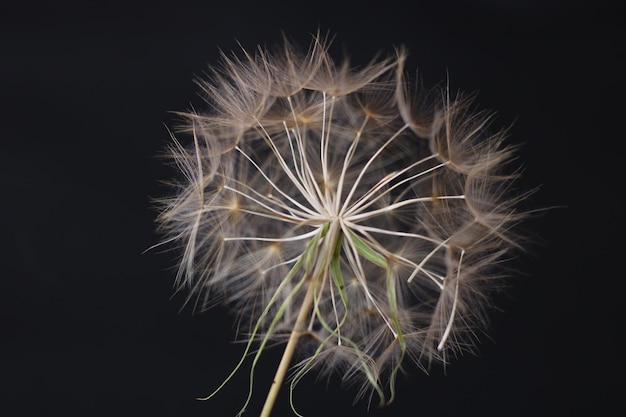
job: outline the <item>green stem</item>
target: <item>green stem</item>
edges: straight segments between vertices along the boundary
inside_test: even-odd
[[[302,335],[306,330],[306,325],[307,319],[311,311],[313,305],[316,280],[311,280],[305,296],[289,339],[278,367],[263,408],[260,417],[269,417],[274,405],[288,369],[296,347],[299,340]]]

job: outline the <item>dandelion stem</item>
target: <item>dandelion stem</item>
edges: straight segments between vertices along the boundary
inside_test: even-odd
[[[306,330],[306,322],[313,305],[316,284],[316,280],[311,280],[304,299],[302,303],[292,331],[279,364],[263,408],[260,417],[269,417],[281,387],[298,342],[301,336]]]

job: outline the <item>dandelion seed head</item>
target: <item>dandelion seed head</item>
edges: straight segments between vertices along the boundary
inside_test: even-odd
[[[340,373],[347,384],[360,384],[362,395],[375,392],[384,400],[388,392],[393,396],[396,376],[408,360],[423,368],[433,361],[447,361],[449,355],[471,350],[485,324],[484,310],[491,288],[497,287],[495,270],[511,249],[521,244],[513,228],[523,217],[515,208],[524,195],[514,194],[511,185],[518,173],[506,173],[514,151],[504,145],[503,132],[489,132],[492,114],[473,111],[469,97],[453,97],[445,86],[435,100],[415,93],[405,75],[406,52],[400,48],[393,57],[379,59],[359,68],[331,59],[326,40],[317,35],[306,53],[287,42],[274,53],[259,47],[256,51],[222,55],[222,65],[211,69],[207,79],[197,80],[209,108],[182,113],[185,122],[178,133],[193,138],[184,146],[175,137],[169,153],[182,172],[174,194],[164,199],[159,219],[167,241],[176,242],[182,247],[178,283],[200,307],[224,302],[232,307],[241,323],[241,337],[263,342],[284,341],[293,329],[309,288],[313,288],[313,302],[307,312],[303,357],[294,375],[295,383],[313,368],[323,374]]]

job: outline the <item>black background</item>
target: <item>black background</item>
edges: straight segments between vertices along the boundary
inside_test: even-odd
[[[377,51],[392,53],[395,45],[405,44],[410,50],[409,69],[418,70],[426,87],[432,87],[449,76],[452,90],[477,91],[479,106],[499,111],[497,126],[511,125],[511,143],[521,144],[520,161],[526,166],[522,187],[542,186],[527,207],[558,207],[526,223],[526,229],[542,238],[529,243],[532,253],[515,262],[524,275],[510,281],[509,294],[495,299],[502,312],[493,312],[492,341],[485,337],[478,357],[461,357],[445,369],[434,367],[429,375],[414,371],[399,383],[397,402],[385,409],[372,408],[369,416],[577,416],[621,414],[618,385],[624,382],[622,350],[617,341],[622,332],[623,233],[616,222],[621,211],[624,123],[623,7],[616,1],[513,1],[479,0],[462,2],[287,2],[281,3],[235,1],[113,6],[108,2],[47,6],[25,3],[0,7],[0,243],[0,416],[233,416],[247,394],[246,369],[209,403],[193,400],[212,391],[237,362],[243,346],[231,343],[235,333],[230,316],[220,308],[196,316],[188,309],[179,312],[184,297],[172,296],[173,258],[144,250],[158,241],[150,199],[165,192],[158,181],[171,174],[155,156],[169,139],[165,125],[176,121],[169,112],[201,104],[191,79],[217,61],[218,51],[279,42],[283,31],[306,46],[317,28],[336,34],[333,50],[339,58],[345,50],[356,64],[365,64]],[[310,380],[297,389],[296,403],[305,416],[366,416],[366,402],[352,406],[353,391]],[[281,351],[273,348],[259,367],[255,395],[247,415],[257,415]],[[287,396],[281,394],[274,415],[290,416]]]

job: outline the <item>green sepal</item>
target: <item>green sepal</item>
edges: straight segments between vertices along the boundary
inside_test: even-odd
[[[371,248],[370,246],[353,232],[349,229],[347,229],[348,233],[350,234],[350,238],[354,244],[354,246],[359,254],[369,261],[383,268],[388,269],[389,265],[385,257]]]
[[[334,283],[336,287],[339,291],[343,304],[346,310],[348,310],[348,300],[347,291],[345,283],[341,269],[341,260],[340,256],[343,238],[342,234],[340,233],[336,243],[335,249],[330,264],[330,273]]]

